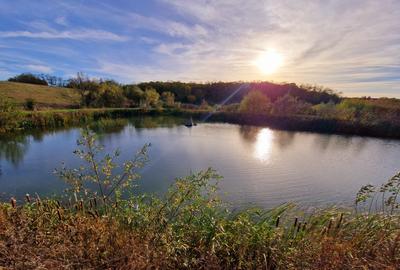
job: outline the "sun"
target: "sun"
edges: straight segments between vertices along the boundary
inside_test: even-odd
[[[283,62],[283,56],[279,53],[274,50],[267,50],[260,54],[260,55],[254,62],[254,63],[259,69],[263,74],[272,74],[274,73],[282,66]]]

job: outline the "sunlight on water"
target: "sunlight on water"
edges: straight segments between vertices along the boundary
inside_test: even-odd
[[[268,128],[262,128],[257,135],[255,146],[254,157],[263,162],[268,162],[270,158],[271,154],[273,137],[273,132]]]

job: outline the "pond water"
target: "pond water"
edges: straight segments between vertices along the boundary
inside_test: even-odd
[[[142,170],[142,178],[139,183],[141,192],[163,193],[176,178],[210,167],[215,168],[224,178],[220,181],[221,196],[235,207],[255,205],[266,207],[270,207],[286,202],[294,202],[307,206],[319,206],[328,204],[351,205],[359,188],[367,183],[378,184],[383,183],[400,169],[400,141],[374,138],[283,131],[267,128],[219,123],[202,123],[192,128],[188,128],[183,125],[184,119],[165,117],[137,117],[99,130],[101,143],[106,146],[106,151],[118,148],[122,151],[121,160],[128,159],[145,143],[151,143],[149,164]],[[11,195],[22,199],[25,193],[47,195],[61,193],[66,186],[52,172],[64,162],[70,167],[78,167],[79,161],[73,154],[80,131],[79,127],[65,130],[49,132],[39,132],[0,139],[0,197],[7,200]]]

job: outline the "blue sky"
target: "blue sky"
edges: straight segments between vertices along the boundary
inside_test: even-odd
[[[22,72],[47,73],[70,78],[80,71],[95,77],[111,78],[126,83],[154,80],[209,81],[266,80],[278,82],[289,82],[319,84],[341,91],[345,95],[400,96],[400,1],[394,0],[277,1],[247,0],[144,0],[84,1],[0,0],[0,80]],[[282,56],[281,66],[272,74],[265,74],[254,64],[265,52],[272,50]]]

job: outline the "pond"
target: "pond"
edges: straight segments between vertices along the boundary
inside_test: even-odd
[[[142,177],[139,182],[139,191],[162,194],[173,183],[174,179],[210,167],[214,168],[224,177],[220,183],[221,197],[235,207],[252,206],[272,207],[285,202],[295,202],[305,206],[340,205],[351,205],[359,188],[367,183],[378,184],[383,183],[400,169],[400,141],[383,139],[274,130],[266,127],[243,126],[223,123],[201,123],[190,129],[183,125],[185,119],[166,117],[138,117],[132,119],[115,121],[115,124],[94,128],[99,134],[101,143],[110,151],[117,148],[121,150],[121,160],[130,158],[144,143],[151,143],[150,152],[150,163],[141,171]],[[64,162],[70,167],[78,167],[79,161],[73,154],[80,131],[79,127],[51,132],[43,132],[0,138],[0,197],[4,200],[14,196],[21,198],[27,193],[46,196],[61,193],[66,186],[52,172]]]

